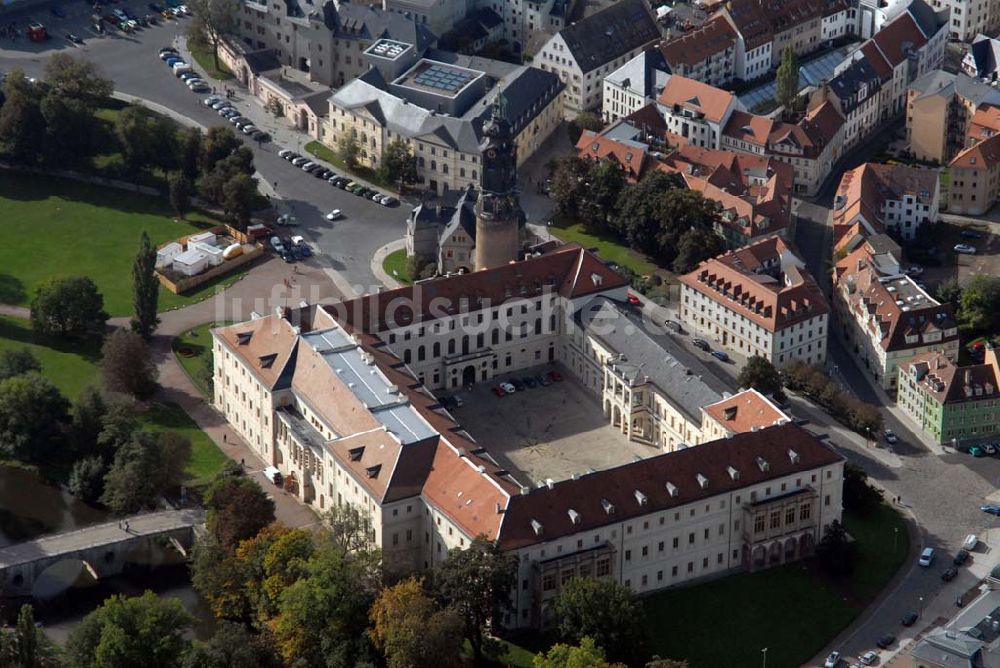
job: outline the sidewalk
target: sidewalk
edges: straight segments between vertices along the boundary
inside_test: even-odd
[[[405,239],[398,239],[376,250],[371,263],[371,269],[377,279],[388,289],[393,289],[404,287],[404,284],[397,280],[386,272],[383,267],[383,262],[388,255],[394,252],[405,248]]]

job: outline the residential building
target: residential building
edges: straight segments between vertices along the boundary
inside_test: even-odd
[[[997,80],[1000,73],[1000,40],[977,33],[962,61],[962,69],[965,74],[976,79],[987,79],[992,82]]]
[[[564,113],[566,120],[572,120],[580,112],[598,109],[603,99],[603,79],[626,63],[661,36],[644,0],[622,0],[598,12],[564,28],[550,38],[533,58],[533,65],[543,70],[555,73],[566,86]]]
[[[834,167],[845,152],[846,120],[837,103],[825,97],[829,88],[820,87],[810,102],[806,113],[798,123],[777,123],[768,138],[767,154],[793,167],[794,192],[800,196],[815,196],[829,177],[835,173]]]
[[[744,356],[760,355],[779,367],[794,359],[811,364],[824,364],[826,357],[829,307],[821,291],[788,241],[775,236],[703,262],[693,271],[681,277],[681,295],[679,317],[695,335],[706,337]]]
[[[502,94],[507,117],[512,122],[519,164],[529,158],[562,121],[562,84],[554,74],[530,67],[431,50],[420,53],[412,44],[383,39],[364,52],[372,66],[366,73],[335,92],[329,99],[328,127],[323,142],[335,149],[344,136],[353,136],[359,145],[359,164],[372,168],[379,167],[384,147],[396,138],[406,141],[416,159],[419,182],[436,193],[479,186],[482,173],[482,129],[497,96]]]
[[[453,300],[453,308],[440,310],[421,285],[357,298],[348,302],[287,310],[213,331],[216,404],[236,431],[285,475],[287,491],[318,510],[346,504],[371,516],[374,543],[381,549],[386,570],[395,576],[428,571],[446,559],[450,549],[467,547],[478,535],[494,542],[519,563],[510,611],[497,621],[508,627],[541,627],[551,620],[551,600],[573,575],[609,578],[641,594],[740,569],[757,570],[810,555],[828,525],[841,519],[844,458],[815,436],[793,424],[767,425],[773,415],[737,401],[734,418],[721,417],[732,436],[563,479],[519,480],[466,432],[432,394],[431,370],[446,371],[435,387],[450,387],[571,355],[568,346],[584,341],[586,315],[575,317],[589,302],[599,314],[625,297],[626,283],[584,249],[565,247],[544,255],[494,269],[435,280],[431,284],[435,298]],[[612,365],[621,361],[617,352],[602,363],[597,388],[619,387]],[[480,333],[489,341],[492,330],[516,334],[516,341],[502,334],[494,344],[471,344]],[[623,396],[645,388],[634,374],[620,385]],[[553,325],[529,326],[547,306],[556,317]],[[435,344],[442,352],[447,342],[454,348],[450,358],[426,359]],[[470,352],[457,354],[459,340]]]
[[[649,145],[629,139],[616,139],[585,129],[576,145],[578,157],[589,160],[598,161],[614,161],[622,170],[627,181],[631,183],[637,182],[650,169],[656,169],[657,162],[649,153]]]
[[[951,181],[949,192],[948,210],[952,213],[970,215],[983,215],[990,210],[1000,194],[1000,135],[994,135],[959,153],[949,164]]]
[[[731,83],[736,76],[736,65],[737,33],[731,23],[722,15],[715,15],[697,28],[660,44],[659,49],[671,73],[718,87],[723,87]]]
[[[675,74],[670,76],[659,96],[658,103],[664,115],[667,131],[682,138],[691,145],[714,149],[722,149],[722,131],[726,126],[732,113],[736,111],[745,111],[742,104],[734,94],[707,84]]]
[[[644,50],[604,78],[603,89],[602,116],[606,123],[611,123],[630,115],[652,103],[657,99],[670,75],[670,70],[659,48],[651,47]]]
[[[1000,122],[986,120],[990,111],[1000,111],[1000,89],[980,81],[964,73],[954,74],[939,70],[932,70],[915,80],[909,87],[907,94],[906,126],[909,147],[915,158],[947,164],[960,150],[969,146],[974,137],[976,142],[995,132],[994,127],[1000,127]],[[977,126],[984,124],[991,126],[990,133],[980,136],[976,134]]]
[[[467,0],[385,0],[381,7],[387,12],[398,14],[408,18],[412,17],[415,22],[423,26],[436,35],[443,35],[450,30],[473,10],[474,3]]]
[[[771,71],[774,33],[772,20],[773,16],[762,3],[745,0],[727,3],[719,13],[733,25],[737,32],[736,77],[744,81],[751,81],[768,75]]]
[[[959,336],[956,322],[950,305],[939,303],[909,277],[902,274],[884,275],[866,248],[860,247],[836,263],[833,277],[834,308],[847,348],[883,389],[892,390],[897,387],[897,368],[915,355],[937,350],[952,362],[958,358]]]
[[[930,6],[936,10],[945,10],[950,12],[949,31],[949,39],[957,41],[967,42],[972,41],[979,33],[996,32],[998,17],[997,13],[998,7],[995,0],[929,0]]]
[[[959,367],[940,352],[918,354],[898,367],[897,403],[914,423],[936,443],[953,445],[963,441],[988,438],[996,435],[1000,430],[1000,380],[995,352],[991,348],[984,363]]]
[[[884,231],[892,232],[903,240],[912,241],[921,224],[938,222],[939,216],[940,192],[940,177],[936,170],[899,164],[891,165],[866,163],[843,174],[834,200],[833,212],[834,238],[840,239],[840,232],[860,222],[868,234],[874,234]]]

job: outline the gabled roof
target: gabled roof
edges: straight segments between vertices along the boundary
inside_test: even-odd
[[[685,505],[720,494],[760,484],[770,480],[840,463],[844,458],[801,427],[789,424],[742,434],[585,475],[511,496],[499,536],[499,546],[503,549],[516,549],[623,522],[639,516]],[[568,513],[575,510],[575,519]]]
[[[913,16],[907,12],[890,21],[877,31],[870,41],[875,43],[888,62],[894,67],[906,60],[908,53],[915,52],[928,43],[928,39],[924,35]]]
[[[231,353],[242,359],[246,365],[262,385],[270,390],[280,389],[288,386],[290,379],[285,372],[293,366],[298,342],[298,332],[285,318],[261,318],[235,325],[212,330],[213,335],[225,345]]]
[[[997,399],[1000,388],[995,368],[989,363],[977,364],[960,367],[949,360],[939,350],[916,355],[906,362],[904,369],[906,373],[916,373],[919,389],[939,404],[952,404]]]
[[[766,146],[775,125],[774,120],[765,116],[761,116],[742,111],[734,110],[731,115],[722,133],[735,139],[762,146]]]
[[[691,111],[703,113],[707,119],[716,123],[721,123],[727,111],[734,107],[738,101],[732,93],[712,86],[693,79],[673,74],[667,82],[658,99],[659,103],[669,107],[678,106]]]
[[[612,160],[622,168],[627,180],[634,182],[641,178],[648,166],[647,146],[636,142],[629,142],[611,139],[593,131],[585,130],[576,144],[578,157],[599,161]]]
[[[956,155],[949,165],[952,169],[988,170],[996,168],[1000,163],[1000,134],[992,136],[965,150]]]
[[[631,51],[642,47],[659,38],[659,31],[644,0],[621,0],[596,13],[563,28],[559,33],[576,63],[585,74]]]
[[[255,51],[244,53],[243,58],[251,72],[255,74],[280,69],[281,65],[280,61],[275,53],[273,49],[264,49]]]
[[[770,400],[756,389],[750,388],[715,403],[703,406],[702,411],[730,433],[751,432],[791,421],[789,417]]]
[[[727,50],[735,47],[738,34],[726,19],[720,15],[716,15],[694,30],[686,33],[661,44],[658,49],[666,62],[673,68],[682,65],[693,66]]]

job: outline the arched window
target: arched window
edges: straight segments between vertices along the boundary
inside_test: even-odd
[[[455,352],[455,340],[453,339],[449,339],[447,348],[448,352],[449,355],[453,355]]]
[[[463,335],[462,340],[462,354],[465,355],[469,353],[469,339],[468,335]]]
[[[420,345],[417,350],[417,357],[418,361],[424,361],[425,359],[425,347],[422,345]]]
[[[440,357],[440,342],[434,342],[433,347],[433,357],[435,358]]]
[[[534,327],[534,331],[535,335],[537,335],[541,334],[541,328],[542,330],[541,323],[542,323],[541,318],[536,318],[535,320]]]
[[[404,362],[408,364],[411,362],[411,352],[409,349],[405,349],[407,350],[404,350]]]
[[[491,341],[492,345],[497,345],[499,342],[499,329],[493,329],[491,333]]]

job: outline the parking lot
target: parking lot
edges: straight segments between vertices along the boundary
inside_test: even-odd
[[[454,410],[454,415],[480,445],[485,447],[502,467],[506,468],[524,485],[534,485],[548,478],[555,480],[567,479],[574,474],[584,474],[590,469],[599,470],[631,462],[638,456],[643,458],[659,454],[658,449],[630,441],[604,419],[599,400],[563,371],[564,380],[498,397],[493,394],[492,388],[509,377],[500,377],[458,393],[465,405]],[[553,367],[543,366],[511,375],[518,378],[546,374]]]

